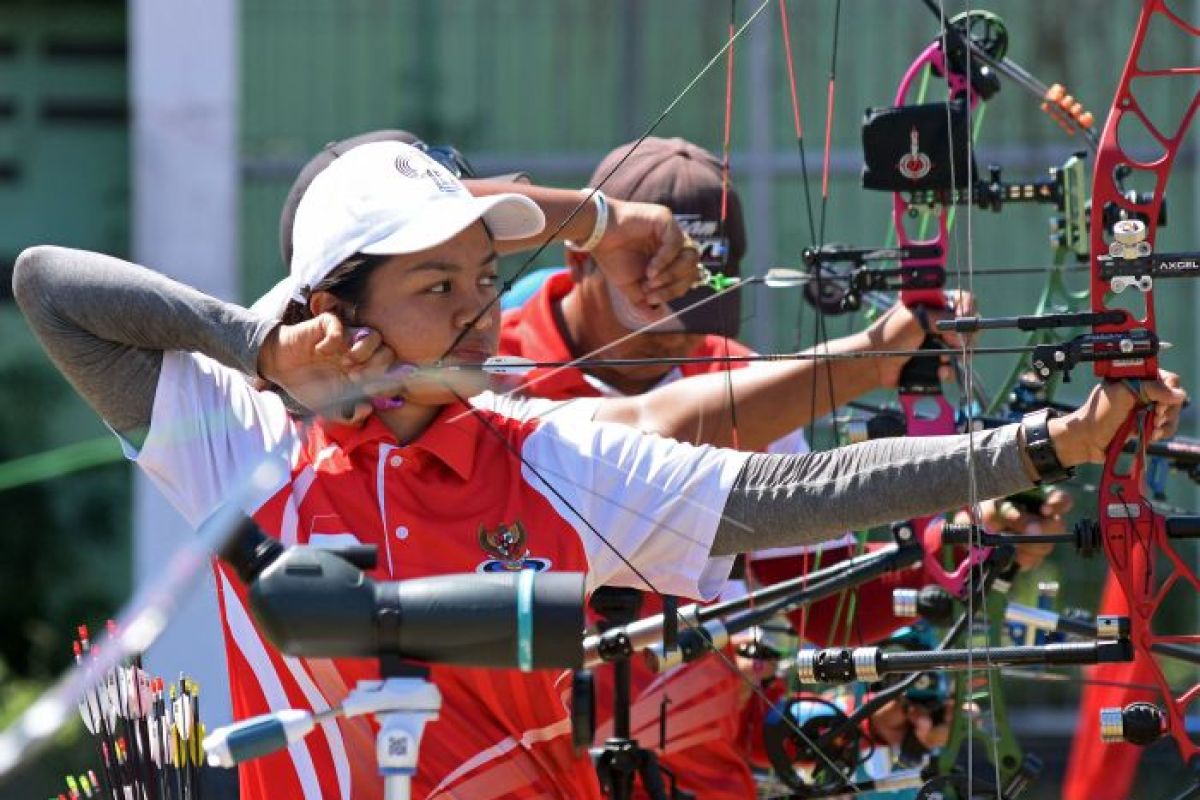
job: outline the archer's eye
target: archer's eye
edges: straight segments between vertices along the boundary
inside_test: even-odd
[[[481,276],[479,281],[481,286],[490,287],[496,287],[499,281],[499,276],[496,274],[486,274]]]

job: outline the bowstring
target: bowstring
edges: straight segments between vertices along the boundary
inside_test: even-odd
[[[621,561],[623,565],[653,593],[662,599],[663,594],[644,573],[640,570],[584,515],[543,474],[491,421],[482,411],[470,405],[469,401],[447,386],[458,402],[464,405],[475,419],[482,423],[485,430],[500,442],[503,447],[550,492],[582,524]],[[769,707],[774,704],[764,690],[754,681],[742,674],[736,663],[720,647],[710,647],[707,652],[717,657],[731,673],[744,683],[758,699]],[[807,744],[814,754],[818,756],[847,787],[856,792],[852,782],[842,772],[834,760],[829,756],[795,723],[789,719],[787,723],[794,734]],[[677,611],[677,620],[690,630],[702,635],[703,625],[693,623]]]
[[[781,32],[788,77],[793,126],[802,174],[801,186],[807,217],[811,246],[818,251],[824,243],[830,183],[832,135],[836,93],[836,84],[840,34],[841,0],[835,3],[830,64],[827,76],[824,146],[822,155],[820,223],[815,222],[811,182],[808,168],[786,0],[780,0]],[[814,353],[820,355],[822,348],[829,355],[829,334],[824,310],[818,302],[814,310]],[[836,392],[833,384],[832,361],[826,358],[824,362],[828,396],[835,445],[843,441],[836,410]],[[815,551],[803,555],[804,570],[820,569],[826,549],[819,546]],[[810,391],[809,407],[815,411],[822,363],[819,359],[814,365],[813,380]],[[840,590],[834,614],[834,623],[830,628],[831,633],[836,631],[848,592],[857,592],[856,587]],[[798,632],[800,641],[805,640],[811,608],[801,610],[801,622]],[[814,274],[816,298],[823,296],[823,271],[819,265]],[[807,426],[807,437],[811,447],[816,448],[816,418],[815,414]],[[804,327],[805,300],[801,299],[796,329],[801,332]],[[850,636],[850,615],[846,616],[846,641]]]
[[[547,235],[542,243],[528,256],[510,279],[504,282],[500,292],[484,304],[437,360],[439,364],[452,352],[513,286],[520,278],[524,276],[546,249],[556,242],[560,233],[577,217],[580,211],[592,202],[595,195],[624,165],[638,149],[658,128],[665,119],[744,33],[769,4],[771,0],[763,0],[742,25],[702,67],[696,74],[657,116],[610,170],[593,187],[589,187],[585,195],[560,223]],[[636,332],[642,332],[656,324],[660,324],[661,320],[643,327]]]
[[[976,467],[974,416],[975,378],[971,338],[963,335],[961,342],[962,381],[960,407],[964,411],[967,439],[968,516],[972,531],[978,531],[981,516]],[[967,43],[963,46],[964,68],[964,104],[967,116],[966,158],[968,201],[974,185],[974,138],[971,134],[973,110],[971,99],[972,89],[971,7],[970,0],[963,0],[964,37]],[[974,695],[969,689],[975,685],[975,637],[972,632],[976,623],[976,582],[981,576],[981,570],[969,569],[967,576],[967,614],[970,621],[966,630],[968,658],[965,682],[967,689],[964,700]],[[991,729],[996,731],[994,672],[991,659],[991,623],[987,607],[988,588],[984,586],[978,593],[979,611],[985,625],[983,638],[984,668],[988,689],[988,708],[991,715]],[[967,201],[963,216],[965,232],[966,291],[974,293],[974,203]],[[948,20],[944,0],[938,0],[941,45],[943,58],[947,60],[944,69],[948,86],[950,79]],[[975,721],[968,716],[966,730],[967,764],[967,786],[973,786],[975,773],[974,752]],[[992,735],[991,740],[993,774],[998,800],[1003,800],[1003,785],[1000,771],[999,736]],[[951,186],[956,186],[954,128],[950,102],[946,107]],[[962,289],[962,252],[955,246],[954,253],[956,279]],[[968,713],[966,708],[955,709],[956,714]],[[952,240],[958,237],[958,233],[951,229]],[[981,544],[972,542],[971,549]]]

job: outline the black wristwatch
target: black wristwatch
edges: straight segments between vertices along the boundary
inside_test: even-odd
[[[1074,468],[1065,468],[1059,460],[1048,430],[1048,421],[1052,418],[1059,416],[1058,412],[1048,407],[1024,416],[1021,422],[1025,440],[1025,449],[1038,475],[1037,485],[1053,484],[1067,480],[1074,475]]]

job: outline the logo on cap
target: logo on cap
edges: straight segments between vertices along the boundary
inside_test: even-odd
[[[400,154],[395,161],[395,167],[403,175],[414,180],[423,179],[430,179],[442,193],[453,193],[458,190],[459,184],[447,171],[433,160],[418,152],[410,154]]]
[[[699,248],[699,260],[704,266],[722,268],[728,256],[729,250],[729,238],[720,235],[720,222],[704,219],[700,214],[675,214],[675,219],[683,233],[692,239]]]

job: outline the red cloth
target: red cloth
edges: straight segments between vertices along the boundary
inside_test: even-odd
[[[663,764],[677,776],[682,787],[712,800],[756,797],[753,780],[747,762],[762,735],[755,711],[744,712],[750,689],[718,659],[706,658],[659,678],[635,660],[632,672],[634,737],[644,746],[658,746],[661,698],[669,697],[666,751],[660,753]],[[859,587],[856,621],[848,641],[840,624],[835,630],[836,597],[814,605],[805,624],[802,612],[791,614],[792,623],[816,644],[858,644],[876,641],[910,622],[891,615],[893,588],[919,588],[929,582],[920,567],[887,576]],[[568,273],[554,274],[526,304],[503,314],[499,353],[544,361],[566,361],[573,356],[555,318],[554,306],[574,285]],[[526,393],[553,399],[592,397],[601,395],[579,369],[535,369],[520,378]],[[803,574],[810,556],[751,558],[752,574],[762,583],[771,584]],[[708,335],[690,355],[696,357],[749,354],[753,351],[738,342]],[[602,724],[607,726],[611,711],[612,669],[596,669],[597,713]],[[685,377],[747,366],[713,363],[683,365],[679,374]],[[820,563],[824,567],[855,555],[851,546],[825,550]],[[656,596],[647,595],[642,616],[658,613],[662,608]]]
[[[266,532],[305,543],[316,535],[355,531],[365,543],[379,545],[380,563],[373,576],[384,581],[475,570],[487,556],[477,541],[475,525],[519,518],[527,529],[529,553],[551,560],[559,571],[587,571],[588,561],[577,534],[549,502],[523,479],[518,452],[536,425],[489,414],[494,433],[462,406],[448,406],[417,442],[398,448],[389,430],[375,416],[361,429],[317,423],[295,456],[291,480],[253,515]],[[413,797],[521,799],[528,798],[600,798],[589,759],[572,751],[567,713],[560,699],[569,682],[569,673],[458,668],[437,665],[430,672],[444,699],[438,719],[429,723],[421,743],[420,766],[413,782]],[[250,620],[245,592],[237,578],[220,566],[218,580],[235,719],[245,719],[281,705],[270,698],[284,694],[292,707],[308,708],[314,697],[341,698],[361,680],[378,679],[376,660],[286,658],[260,640]],[[374,757],[376,725],[362,717],[328,722],[301,744],[240,766],[242,798],[340,797],[343,780],[356,800],[384,796]],[[380,507],[385,501],[390,525],[380,529]],[[377,496],[377,483],[383,484],[386,500]],[[392,530],[403,520],[400,539]]]
[[[505,311],[502,320],[499,347],[499,354],[523,357],[541,361],[566,361],[575,357],[557,324],[553,304],[566,295],[574,285],[569,273],[559,273],[550,276],[542,286],[523,306]],[[587,380],[583,371],[575,368],[541,368],[525,373],[520,380],[524,393],[555,400],[601,396],[600,392]],[[706,335],[699,346],[687,355],[691,357],[746,356],[754,352],[739,342],[712,335]],[[700,363],[683,365],[678,368],[680,376],[687,377],[745,367],[749,364]]]

